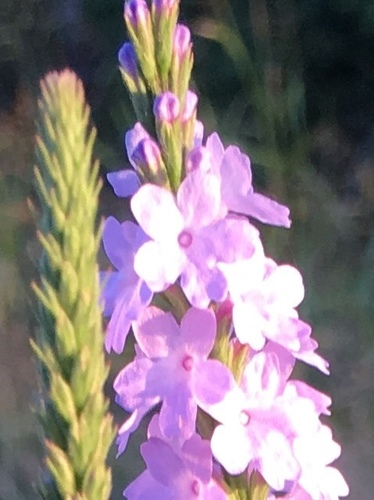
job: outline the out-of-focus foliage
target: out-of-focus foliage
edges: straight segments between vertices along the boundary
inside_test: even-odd
[[[333,395],[335,433],[344,446],[340,466],[352,488],[351,498],[371,498],[374,487],[372,445],[374,441],[374,392],[371,386],[374,361],[373,323],[374,265],[374,96],[374,2],[366,0],[182,0],[182,21],[193,27],[196,60],[193,82],[200,96],[200,117],[205,122],[207,131],[217,129],[226,141],[239,143],[252,156],[256,185],[291,206],[295,223],[290,232],[261,228],[266,234],[269,252],[300,267],[305,278],[307,294],[302,313],[313,324],[323,355],[331,360],[332,374],[328,380],[319,376],[311,381]],[[123,133],[135,120],[117,68],[117,50],[126,38],[122,15],[123,0],[0,0],[0,200],[2,228],[0,243],[0,335],[2,346],[0,354],[0,462],[0,498],[18,500],[36,498],[29,485],[36,476],[40,450],[35,432],[36,422],[30,409],[35,397],[34,369],[27,340],[35,321],[27,300],[29,280],[37,272],[33,264],[39,253],[25,201],[31,195],[34,103],[39,79],[48,70],[71,66],[83,80],[100,136],[96,154],[102,159],[102,173],[127,165],[123,150]],[[121,484],[134,477],[141,466],[135,453],[142,436],[137,436],[130,442],[132,457],[114,462],[114,483]],[[117,212],[119,218],[127,208],[123,201],[116,200],[107,185],[102,194],[102,214]],[[114,374],[127,358],[112,358]],[[121,498],[121,491],[114,489],[113,498]],[[116,410],[116,419],[125,417]]]

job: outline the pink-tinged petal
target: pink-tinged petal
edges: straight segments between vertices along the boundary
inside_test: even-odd
[[[135,411],[136,409],[145,405],[149,408],[153,405],[155,397],[154,395],[150,395],[148,391],[148,384],[147,379],[149,370],[152,366],[152,361],[146,358],[135,358],[135,360],[120,371],[115,380],[113,386],[117,394],[116,398],[116,402],[120,405],[127,411]]]
[[[184,270],[181,274],[181,286],[187,298],[193,307],[195,307],[203,309],[208,307],[211,300],[208,294],[204,283],[201,279],[201,273],[199,269],[190,261],[185,264]]]
[[[195,434],[182,445],[182,450],[184,461],[190,471],[204,483],[209,483],[212,473],[212,455],[209,441],[203,439],[197,434]]]
[[[290,210],[285,206],[265,196],[258,193],[249,193],[251,194],[230,199],[229,209],[235,212],[245,214],[258,220],[264,223],[287,228],[291,227]]]
[[[242,391],[238,388],[231,372],[223,364],[216,360],[207,360],[199,364],[192,374],[191,386],[192,392],[199,407],[200,407],[218,421],[222,423],[231,422],[237,419],[237,415],[245,405],[245,399]]]
[[[310,352],[294,353],[295,357],[295,358],[308,364],[311,366],[313,366],[319,370],[326,375],[330,374],[329,366],[329,362],[316,353],[311,351]]]
[[[279,371],[284,385],[292,373],[295,363],[295,359],[288,350],[281,346],[273,342],[269,341],[264,348],[263,352],[268,353],[272,353],[276,355],[278,359],[279,367]]]
[[[153,294],[149,289],[142,281],[139,280],[134,286],[129,286],[123,289],[120,296],[117,300],[113,312],[112,316],[108,324],[106,333],[105,346],[108,352],[112,349],[118,354],[122,353],[129,330],[132,322],[138,320],[139,316],[147,305],[152,301]]]
[[[144,184],[131,200],[131,208],[134,216],[144,231],[153,239],[157,241],[163,241],[176,240],[178,236],[184,227],[183,218],[176,205],[174,197],[170,192],[163,188],[150,184]]]
[[[172,386],[165,397],[160,412],[160,417],[159,421],[161,430],[164,436],[168,439],[172,439],[178,437],[182,437],[185,439],[189,439],[194,432],[196,423],[197,406],[192,396],[191,391],[188,385],[180,383]]]
[[[279,392],[281,379],[280,378],[278,360],[274,354],[267,354],[260,352],[253,357],[247,365],[244,371],[243,376],[242,388],[247,395],[250,401],[257,405],[261,403],[262,407],[266,404],[270,406]]]
[[[114,217],[110,216],[106,220],[104,224],[103,235],[103,243],[105,251],[110,261],[117,269],[121,269],[125,265],[131,265],[132,248],[125,238],[121,223],[118,222]]]
[[[130,435],[137,430],[142,420],[145,415],[149,410],[149,406],[142,406],[134,411],[130,416],[118,430],[118,436],[116,440],[117,448],[117,457],[125,451],[127,446]]]
[[[320,485],[324,485],[321,488],[322,494],[327,495],[323,498],[330,498],[333,500],[338,500],[338,498],[348,496],[350,492],[349,487],[341,473],[337,469],[333,467],[326,467],[320,471],[319,482]]]
[[[220,425],[215,428],[211,441],[211,446],[213,455],[229,474],[237,475],[243,472],[254,457],[254,451],[250,440],[246,437],[245,429],[238,421],[237,425],[226,426]]]
[[[245,195],[252,190],[251,171],[250,161],[248,157],[242,154],[239,148],[235,146],[229,146],[226,150],[223,157],[220,169],[221,180],[222,198],[230,210],[233,202],[239,197]]]
[[[202,145],[203,138],[204,132],[204,126],[202,122],[198,120],[197,119],[195,123],[194,142],[194,147],[198,147]]]
[[[286,387],[286,391],[291,390],[289,389],[294,388],[298,396],[310,399],[312,400],[315,406],[316,412],[319,414],[330,415],[331,413],[328,408],[331,406],[332,402],[331,398],[327,395],[317,390],[312,387],[301,381],[293,380],[288,382]]]
[[[109,182],[112,186],[115,193],[118,197],[129,197],[135,194],[138,190],[140,186],[140,180],[136,172],[132,170],[119,170],[121,171],[111,172],[107,174],[107,178]]]
[[[221,206],[220,185],[218,177],[212,174],[206,173],[200,170],[195,170],[188,174],[182,183],[178,191],[177,196],[178,206],[184,218],[185,226],[191,227],[196,231],[212,223],[218,216]]]
[[[137,275],[143,279],[151,290],[155,292],[159,292],[164,290],[170,285],[174,284],[176,280],[181,273],[185,266],[186,258],[184,253],[175,242],[171,242],[170,245],[163,245],[153,241],[149,241],[142,246],[135,255],[134,264],[134,268]]]
[[[251,258],[248,259],[238,260],[228,264],[224,263],[218,263],[217,266],[223,273],[227,281],[229,290],[234,302],[239,299],[239,297],[261,286],[265,275],[265,258],[262,247],[258,247]]]
[[[259,457],[260,455],[260,465],[259,469],[266,482],[275,490],[280,491],[284,489],[287,480],[296,480],[300,473],[300,467],[293,455],[291,445],[283,434],[275,431],[270,431],[262,437],[260,444]]]
[[[214,254],[216,257],[216,261],[227,263],[232,263],[240,260],[252,258],[256,252],[263,251],[261,241],[259,237],[259,232],[254,226],[250,224],[246,218],[235,216],[230,216],[203,230],[201,232],[207,240],[211,240],[214,250]]]
[[[265,283],[265,292],[267,295],[268,302],[273,303],[278,303],[286,308],[295,308],[301,303],[304,297],[304,287],[302,277],[297,269],[289,265],[281,265],[274,270],[267,279]]]
[[[147,469],[141,474],[125,489],[123,493],[124,497],[128,500],[173,500],[173,494],[168,487],[164,486],[155,480],[151,475]]]
[[[266,339],[263,333],[266,327],[264,318],[256,305],[249,302],[245,303],[237,302],[239,303],[234,304],[233,313],[233,320],[236,336],[242,344],[249,344],[254,350],[259,351],[265,346]]]
[[[217,483],[213,480],[211,480],[208,484],[203,486],[202,496],[201,498],[205,500],[228,500],[229,497],[227,495]]]
[[[179,337],[179,326],[171,313],[167,313],[153,306],[149,306],[144,312],[140,319],[133,325],[133,329],[135,337],[142,351],[150,358],[154,358],[167,357],[174,344]]]
[[[140,142],[145,139],[151,139],[151,136],[149,134],[141,124],[140,122],[137,122],[134,127],[127,132],[125,136],[125,145],[127,152],[128,157],[133,167],[136,168],[136,166],[131,159],[133,155],[134,151]]]
[[[159,424],[159,414],[154,414],[148,426],[147,433],[147,438],[156,437],[154,438],[164,439],[164,437],[161,432]]]
[[[124,347],[131,325],[131,320],[128,319],[127,315],[127,311],[126,302],[120,300],[120,303],[116,305],[111,318],[109,322],[106,330],[105,341],[105,348],[109,354],[113,350],[117,354],[122,354]]]
[[[185,467],[182,460],[166,442],[156,438],[151,438],[146,443],[141,444],[141,454],[147,465],[148,470],[154,479],[165,486],[171,486],[176,479],[184,474],[185,470]]]
[[[224,147],[217,133],[212,133],[207,139],[206,144],[206,148],[210,151],[212,159],[212,172],[218,174],[220,173],[220,167],[224,153]]]
[[[212,310],[203,310],[194,308],[190,308],[181,320],[181,336],[189,353],[193,353],[202,357],[207,357],[212,349],[214,344],[216,333],[216,319]]]

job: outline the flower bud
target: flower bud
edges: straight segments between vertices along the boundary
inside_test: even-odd
[[[156,120],[162,123],[166,123],[171,124],[175,122],[178,118],[180,114],[180,104],[178,99],[173,93],[169,92],[164,92],[156,98],[153,109]]]
[[[154,9],[157,16],[165,15],[169,15],[171,11],[177,7],[179,3],[179,0],[153,0]]]
[[[173,54],[181,60],[185,57],[187,53],[191,50],[191,34],[189,28],[181,24],[177,24],[174,34],[173,47]]]
[[[139,170],[147,180],[160,186],[166,186],[167,182],[167,176],[160,149],[157,143],[153,139],[145,138],[138,143],[131,156],[131,160],[132,164],[136,165],[136,170]]]
[[[138,77],[138,72],[137,59],[135,50],[133,46],[130,42],[125,42],[119,51],[118,55],[118,59],[121,67],[127,75],[131,77],[135,82]]]
[[[150,13],[147,4],[145,0],[130,0],[125,3],[124,17],[128,26],[130,26],[136,32],[140,26],[145,26],[149,23],[150,19]]]
[[[133,155],[134,151],[140,142],[144,139],[149,139],[151,138],[149,134],[139,121],[137,122],[132,129],[128,130],[125,136],[125,145],[128,157],[134,168],[136,168],[134,164],[132,163],[131,159]]]

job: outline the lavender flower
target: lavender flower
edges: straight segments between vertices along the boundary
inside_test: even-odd
[[[206,310],[190,309],[183,318],[180,328],[170,313],[165,313],[154,307],[148,307],[140,320],[134,324],[134,333],[141,350],[135,360],[122,370],[117,377],[114,386],[117,393],[117,402],[128,411],[133,412],[140,409],[147,411],[162,400],[162,405],[160,413],[160,429],[165,438],[181,437],[185,439],[190,438],[195,429],[197,406],[192,389],[192,380],[198,375],[201,366],[208,356],[214,344],[216,329],[215,317],[212,311]],[[122,432],[121,444],[127,438],[127,434]]]

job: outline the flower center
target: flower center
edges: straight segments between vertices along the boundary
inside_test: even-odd
[[[240,423],[244,426],[246,426],[249,424],[250,420],[251,419],[249,413],[246,411],[244,410],[240,412],[239,419]]]
[[[179,234],[178,239],[178,241],[179,245],[183,248],[187,248],[192,244],[193,238],[191,233],[185,230],[184,230]]]
[[[200,482],[196,479],[192,482],[191,487],[191,491],[193,495],[194,496],[198,497],[199,496],[201,491],[201,487]]]
[[[182,363],[182,365],[185,370],[185,371],[189,372],[191,371],[193,367],[194,361],[193,357],[189,355],[187,355],[183,358]]]

